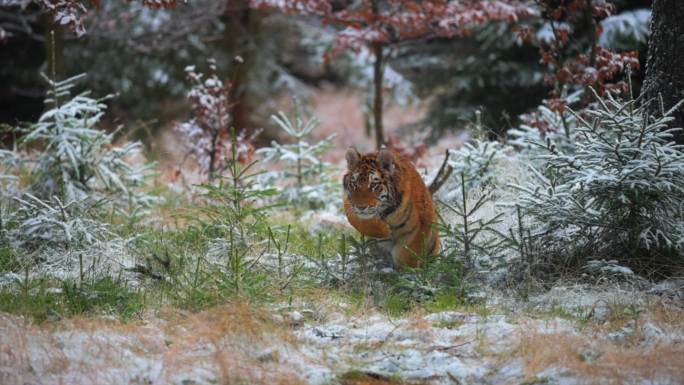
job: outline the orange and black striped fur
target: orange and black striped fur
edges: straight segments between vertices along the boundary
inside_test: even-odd
[[[440,246],[439,233],[433,225],[437,219],[436,211],[430,192],[413,164],[395,152],[385,149],[362,155],[353,147],[348,149],[346,156],[348,170],[343,179],[344,189],[344,209],[350,224],[361,233],[369,237],[390,240],[391,252],[395,266],[406,267],[416,267],[419,263],[417,255],[433,255],[439,252]]]

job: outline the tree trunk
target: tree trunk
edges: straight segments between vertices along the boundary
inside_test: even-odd
[[[642,93],[645,102],[651,101],[648,107],[651,114],[660,115],[661,108],[658,96],[661,95],[665,112],[684,98],[684,0],[654,0],[652,7],[651,34],[649,44],[646,72]],[[679,108],[673,115],[675,119],[670,126],[684,128],[684,108]],[[675,140],[679,143],[684,143],[684,133],[679,132],[675,136]]]
[[[251,110],[249,103],[248,87],[250,79],[250,69],[255,68],[254,55],[250,40],[255,38],[257,26],[256,15],[251,11],[247,0],[229,1],[222,19],[225,28],[223,36],[223,47],[233,60],[228,78],[232,83],[230,98],[233,103],[231,110],[232,125],[239,131],[251,128],[250,114]]]
[[[376,143],[376,148],[379,149],[383,146],[385,142],[384,137],[383,118],[382,119],[383,111],[383,97],[382,93],[383,89],[383,79],[384,75],[383,66],[383,46],[379,43],[374,43],[372,47],[375,58],[373,79],[374,83],[374,91],[373,112]]]

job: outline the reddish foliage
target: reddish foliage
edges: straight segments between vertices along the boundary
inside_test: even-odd
[[[176,129],[187,139],[187,145],[190,154],[196,158],[202,171],[206,172],[211,177],[222,172],[227,167],[227,160],[231,158],[231,130],[232,119],[230,111],[234,103],[230,100],[232,84],[223,82],[216,74],[216,68],[214,60],[209,60],[210,72],[208,76],[196,70],[193,65],[186,68],[187,77],[192,87],[187,95],[187,99],[191,106],[192,116],[190,120],[176,125]],[[238,134],[236,140],[238,161],[245,163],[250,162],[255,150],[253,143],[260,131],[254,131],[250,133],[243,131]]]
[[[176,6],[176,0],[140,0],[143,5],[149,8],[157,9],[162,8],[172,8]]]
[[[615,90],[626,91],[624,82],[611,83],[617,76],[626,72],[628,68],[634,70],[639,69],[639,62],[636,52],[629,52],[620,54],[612,52],[600,46],[596,48],[596,52],[593,65],[588,54],[581,54],[575,59],[567,61],[565,65],[555,74],[557,80],[563,83],[573,84],[585,86],[594,86],[600,94],[607,90]],[[553,76],[551,76],[549,81],[553,81]]]
[[[340,29],[332,47],[324,56],[326,62],[336,55],[345,50],[359,51],[364,48],[369,48],[375,58],[373,77],[373,86],[375,90],[373,112],[377,146],[383,143],[382,109],[382,90],[383,73],[382,64],[384,47],[406,41],[438,37],[451,37],[468,35],[479,25],[494,21],[516,22],[523,18],[538,16],[538,11],[531,1],[519,0],[361,0],[354,1],[341,0],[251,0],[251,6],[264,9],[275,9],[286,13],[315,16],[327,24],[333,24]]]
[[[552,38],[548,41],[536,41],[536,35],[528,28],[517,28],[513,30],[525,41],[539,45],[542,63],[548,66],[549,71],[545,77],[545,81],[554,87],[546,104],[561,115],[565,113],[568,103],[564,96],[564,90],[592,87],[601,95],[606,92],[619,93],[627,91],[627,83],[621,79],[622,75],[638,69],[639,64],[636,52],[614,53],[598,45],[597,42],[602,30],[598,21],[610,15],[614,10],[614,6],[604,0],[538,0],[542,16],[546,23],[544,27],[552,29]],[[527,123],[537,126],[542,132],[551,129],[543,124],[543,120],[534,118],[533,114],[527,116]],[[586,31],[588,24],[589,30],[587,36],[588,46],[583,47],[578,42],[581,37],[576,35],[580,31]],[[590,103],[589,94],[585,93],[582,104]]]
[[[382,2],[375,0],[364,0],[353,2],[318,0],[252,0],[252,5],[258,8],[275,9],[288,13],[312,15],[320,17],[324,23],[333,24],[342,28],[337,36],[335,45],[325,58],[329,59],[345,49],[357,50],[370,44],[390,44],[429,37],[450,37],[470,34],[475,26],[492,21],[517,22],[520,18],[538,15],[536,8],[529,6],[527,1],[519,0],[462,0],[458,1],[436,0],[389,0]]]
[[[83,17],[87,12],[86,4],[91,4],[100,10],[101,5],[101,0],[37,0],[36,2],[43,8],[49,12],[54,23],[64,26],[68,26],[78,37],[83,36],[86,32],[83,21]],[[177,0],[139,0],[144,6],[155,9],[162,8],[170,8],[175,7]],[[131,0],[125,0],[130,2]]]
[[[81,36],[86,33],[82,18],[87,11],[86,7],[82,2],[74,0],[39,0],[37,3],[49,12],[55,24],[69,27],[77,36]],[[100,4],[96,3],[94,4],[97,6]]]
[[[555,127],[551,127],[548,121],[542,118],[541,113],[537,111],[534,111],[527,114],[523,114],[520,118],[525,124],[531,127],[535,127],[537,129],[542,133],[546,133],[552,130],[555,130]],[[553,101],[562,101],[562,99],[553,99]],[[554,109],[554,106],[549,108]]]

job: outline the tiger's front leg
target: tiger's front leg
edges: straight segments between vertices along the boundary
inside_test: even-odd
[[[439,253],[441,246],[437,230],[430,227],[426,228],[421,227],[417,227],[400,239],[394,239],[391,253],[395,266],[405,266],[413,268],[419,267],[421,262],[421,257],[431,256]]]

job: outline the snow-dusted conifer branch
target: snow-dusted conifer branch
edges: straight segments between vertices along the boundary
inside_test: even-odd
[[[2,230],[4,241],[26,265],[27,271],[46,266],[60,270],[73,268],[73,258],[78,257],[81,280],[84,274],[83,254],[94,261],[102,256],[98,252],[86,253],[85,249],[111,250],[110,243],[120,241],[111,230],[112,225],[103,221],[103,213],[110,215],[119,212],[129,222],[140,218],[151,202],[160,199],[146,193],[141,189],[152,165],[140,164],[141,143],[114,144],[115,132],[108,133],[98,127],[106,108],[104,99],[94,99],[86,92],[71,97],[71,92],[84,74],[60,81],[56,81],[45,77],[48,87],[46,110],[36,123],[18,129],[24,132],[17,149],[0,153],[0,172],[9,174],[1,179],[14,181],[22,174],[21,183],[14,183],[11,190],[3,189],[0,200],[3,217]],[[89,268],[97,272],[107,268],[93,264]],[[118,254],[117,264],[123,256]]]
[[[46,104],[49,108],[42,114],[37,123],[26,128],[26,134],[21,140],[21,144],[29,148],[36,146],[42,147],[31,170],[35,182],[29,190],[37,197],[44,200],[49,200],[54,196],[60,197],[65,203],[91,198],[97,200],[106,198],[118,209],[126,209],[133,205],[146,205],[152,199],[138,190],[148,175],[151,165],[136,166],[131,162],[132,158],[139,156],[142,148],[139,142],[125,143],[119,146],[113,144],[116,132],[107,133],[98,127],[100,121],[106,110],[106,105],[102,102],[112,96],[94,100],[87,91],[71,98],[70,91],[84,75],[79,75],[62,81],[55,81],[45,77],[49,86]]]
[[[532,221],[532,237],[546,246],[540,249],[582,259],[593,256],[612,257],[628,260],[646,256],[674,256],[680,258],[684,251],[684,146],[672,142],[673,133],[680,128],[668,128],[671,111],[665,111],[658,117],[650,116],[638,101],[621,102],[610,95],[601,98],[594,92],[597,107],[578,113],[572,113],[577,122],[576,142],[571,150],[560,148],[550,142],[537,144],[547,151],[538,157],[542,165],[540,169],[530,168],[534,179],[524,186],[513,185],[521,193],[516,203]]]
[[[287,167],[281,171],[271,173],[266,177],[279,178],[286,181],[294,180],[294,184],[290,183],[282,184],[284,195],[288,201],[306,202],[310,206],[325,206],[331,204],[330,194],[332,186],[337,184],[331,180],[330,170],[331,165],[321,160],[320,156],[331,147],[335,134],[332,134],[320,141],[311,144],[307,139],[319,124],[317,117],[304,118],[299,103],[295,103],[295,113],[292,119],[282,112],[272,116],[273,121],[292,139],[294,143],[284,144],[273,141],[270,146],[259,149],[257,153],[263,155],[265,161],[277,161],[285,163]]]

